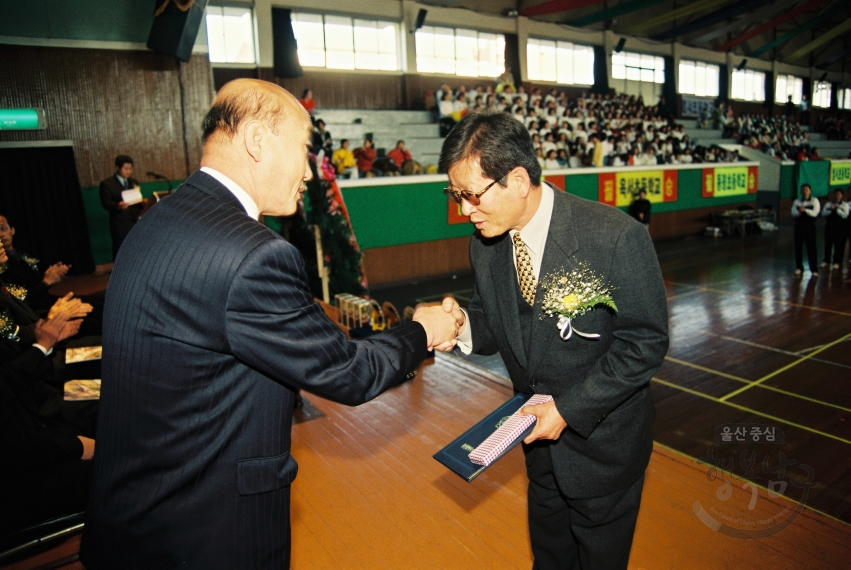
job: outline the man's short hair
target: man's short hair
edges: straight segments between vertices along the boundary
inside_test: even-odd
[[[396,144],[397,148],[400,143],[404,143],[406,141],[402,140],[398,140]]]
[[[812,192],[812,188],[810,184],[806,183],[802,184],[800,188],[801,190],[802,191],[805,187],[810,189]]]
[[[341,146],[349,142],[348,139],[342,139],[340,143]]]
[[[256,119],[270,128],[273,133],[277,134],[277,126],[285,117],[283,98],[259,89],[246,89],[240,93],[214,101],[213,105],[206,115],[202,124],[202,142],[206,143],[209,137],[218,132],[230,139],[237,133],[239,125],[244,119]]]
[[[118,155],[115,159],[115,166],[120,169],[123,165],[128,163],[132,165],[135,164],[133,160],[130,156],[124,155]]]
[[[532,140],[527,130],[515,119],[504,113],[469,113],[450,132],[444,141],[439,162],[439,171],[446,174],[451,167],[466,159],[478,157],[483,174],[490,179],[503,181],[507,174],[516,167],[523,167],[527,172],[533,186],[539,186],[541,178],[541,167],[538,162]]]

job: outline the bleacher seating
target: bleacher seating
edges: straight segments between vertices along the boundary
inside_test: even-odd
[[[443,141],[439,136],[439,129],[434,113],[427,111],[365,110],[334,109],[320,109],[315,112],[316,119],[322,119],[326,124],[326,130],[330,132],[334,141],[334,148],[338,147],[342,139],[348,139],[353,150],[361,145],[367,133],[372,133],[375,148],[389,151],[394,148],[398,140],[404,140],[414,159],[422,165],[437,164]]]

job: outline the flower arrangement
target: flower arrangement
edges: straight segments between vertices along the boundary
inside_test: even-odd
[[[558,316],[558,326],[561,338],[566,341],[575,333],[580,336],[587,338],[599,338],[600,334],[592,333],[584,333],[573,328],[571,321],[599,306],[607,307],[616,312],[617,308],[611,294],[611,287],[599,276],[588,267],[587,263],[581,262],[574,271],[566,272],[563,268],[560,272],[546,275],[541,281],[540,287],[545,291],[542,307],[544,314],[549,317]]]
[[[20,301],[25,301],[27,294],[27,289],[23,287],[9,284],[6,287],[8,293],[13,297]]]
[[[19,328],[11,317],[9,308],[7,306],[0,314],[0,337],[15,341],[19,340],[18,334]]]
[[[39,271],[38,265],[40,260],[32,256],[24,254],[21,256],[21,260],[26,264],[34,271]]]

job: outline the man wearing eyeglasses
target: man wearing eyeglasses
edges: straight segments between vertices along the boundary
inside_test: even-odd
[[[528,516],[535,569],[626,569],[646,470],[651,451],[654,410],[648,388],[649,380],[662,362],[668,346],[666,297],[660,269],[648,232],[641,224],[614,208],[564,193],[543,182],[530,137],[519,123],[506,114],[470,114],[455,127],[444,142],[439,167],[450,176],[446,193],[458,202],[476,229],[469,249],[475,276],[474,290],[457,343],[464,353],[501,354],[517,392],[551,394],[555,401],[525,409],[538,418],[533,432],[524,440],[528,478]],[[584,332],[563,340],[555,320],[542,311],[544,292],[538,285],[544,276],[562,276],[584,264],[610,285],[617,312],[599,307],[572,320],[573,330]],[[447,297],[443,307],[448,311],[458,309],[456,300]]]

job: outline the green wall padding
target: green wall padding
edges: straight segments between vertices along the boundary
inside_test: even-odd
[[[441,192],[446,186],[446,182],[430,182],[418,184],[406,184],[341,188],[360,250],[372,248],[439,240],[472,235],[473,229],[469,223],[448,225],[447,197]]]
[[[341,188],[360,250],[469,236],[473,233],[473,226],[467,223],[449,225],[448,219],[447,199],[442,192],[447,182],[401,182],[397,184]],[[756,194],[752,194],[720,198],[703,198],[701,186],[702,172],[699,168],[678,171],[678,201],[653,204],[653,213],[660,213],[703,208],[716,208],[720,210],[756,202]],[[566,185],[569,192],[586,199],[597,201],[598,191],[597,173],[566,175]]]

